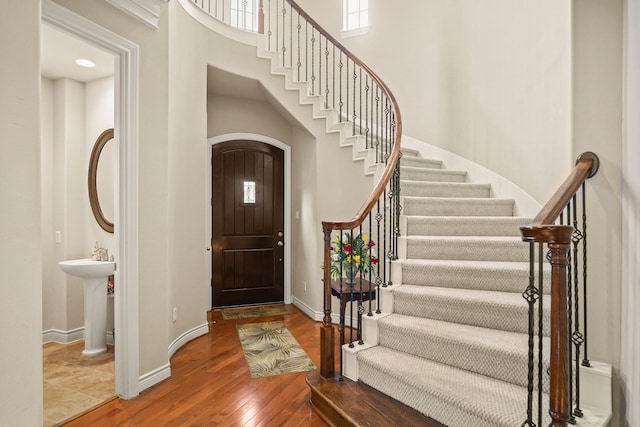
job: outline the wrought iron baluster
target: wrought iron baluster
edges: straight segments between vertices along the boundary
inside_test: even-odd
[[[582,366],[589,367],[591,366],[587,353],[587,340],[588,336],[587,321],[587,247],[587,227],[586,204],[586,187],[584,182],[582,185],[582,229],[583,237],[582,241],[583,247],[583,304],[584,344],[584,357],[582,361]]]
[[[359,133],[361,136],[363,132],[362,121],[362,115],[363,117],[362,108],[362,68],[360,68],[359,71],[359,86],[358,84],[359,90]]]
[[[319,37],[318,42],[319,40],[318,51],[318,95],[322,97],[322,35],[319,31]]]
[[[544,260],[543,253],[544,247],[543,243],[538,243],[538,289],[540,297],[538,301],[538,425],[542,427],[543,415],[542,411],[543,405],[543,384],[544,360],[543,356],[544,320]]]
[[[350,320],[349,343],[349,348],[354,348],[353,339],[353,299],[354,301],[353,294],[353,289],[354,285],[349,284],[349,290],[350,294],[349,301],[351,302],[350,307]],[[348,267],[351,271],[352,276],[353,278],[353,264],[350,262]],[[350,241],[353,242],[353,228],[350,231]]]
[[[268,19],[268,46],[268,50],[271,51],[271,38],[272,34],[271,25],[271,4],[272,0],[268,0],[268,9],[267,13]]]
[[[534,372],[534,306],[539,297],[539,291],[535,285],[535,243],[529,243],[529,255],[530,259],[529,264],[530,269],[529,280],[529,284],[522,295],[528,305],[528,362],[527,407],[527,417],[521,426],[537,426],[533,421],[533,394],[534,384],[533,380]]]
[[[315,30],[313,26],[312,25],[311,32],[311,95],[313,96],[315,93],[315,65],[314,67],[315,57],[314,53],[315,51]]]
[[[308,73],[308,39],[308,23],[309,22],[305,21],[305,81],[307,84],[309,80]],[[307,88],[306,94],[308,94],[308,90]]]
[[[297,81],[300,82],[301,64],[302,66],[301,60],[300,39],[301,26],[300,21],[300,13],[298,13],[297,18]]]
[[[383,243],[382,250],[383,248],[382,257],[384,263],[383,270],[383,282],[382,287],[388,287],[387,280],[388,279],[387,272],[387,264],[386,260],[388,259],[387,252],[387,244],[386,240],[387,234],[387,223],[386,225],[387,219],[387,192],[386,188],[383,192]]]
[[[376,133],[375,148],[376,164],[380,162],[380,157],[379,153],[380,149],[381,125],[380,116],[380,99],[379,92],[380,88],[376,83],[376,106],[375,110],[376,118],[375,123],[376,121]]]
[[[569,249],[567,252],[567,283],[568,285],[566,290],[567,296],[567,314],[568,336],[571,337],[573,333],[573,326],[572,322],[573,314],[573,294],[571,286],[573,279],[572,253]],[[575,418],[571,412],[571,408],[573,407],[574,396],[573,391],[574,379],[572,360],[573,349],[570,343],[567,341],[568,361],[568,397],[570,413],[569,423],[574,424],[576,423]],[[566,208],[566,225],[571,225],[572,204],[570,201]]]
[[[279,0],[276,0],[275,17],[276,17],[275,28],[275,33],[276,37],[275,44],[275,51],[277,52],[278,49],[280,44],[279,43]],[[284,3],[285,0],[283,0]]]
[[[353,77],[353,113],[352,117],[353,123],[353,131],[352,135],[355,136],[356,122],[357,119],[356,100],[357,76],[356,67],[354,62]]]
[[[384,254],[381,258],[378,253],[379,261],[377,265],[376,280],[376,290],[378,293],[376,314],[381,314],[380,303],[380,288],[383,283],[383,281],[380,275],[381,273],[381,263],[384,262]],[[377,224],[377,228],[378,244],[381,240],[380,227],[380,223],[383,217],[380,211],[380,200],[376,203],[377,211],[375,217]]]
[[[349,58],[347,55],[346,62],[346,73],[345,77],[346,95],[346,107],[345,114],[347,121],[349,121],[348,117],[349,113],[349,75],[350,77],[349,70]]]
[[[573,333],[570,337],[575,347],[575,407],[573,411],[573,416],[582,417],[583,413],[580,407],[580,346],[583,340],[579,325],[579,281],[578,258],[578,245],[582,238],[582,234],[578,228],[577,213],[577,198],[575,194],[572,199],[573,217],[573,226],[574,230],[572,235],[574,272],[574,300],[575,304],[574,313],[574,324]],[[567,285],[571,288],[571,282]]]
[[[336,59],[336,45],[332,43],[332,51],[333,56],[332,61],[333,64],[332,69],[332,106],[331,104],[332,109],[335,109],[336,103],[335,79]]]
[[[342,84],[343,78],[342,80],[343,62],[342,57],[343,53],[341,49],[340,51],[339,74],[339,122],[342,123],[342,111],[343,107],[342,88]]]
[[[375,263],[374,248],[375,247],[372,243],[369,247],[369,266],[368,277],[367,279],[369,283],[368,298],[368,309],[367,316],[369,317],[373,316],[372,310],[373,296],[374,293],[372,279],[373,271]],[[368,226],[369,230],[369,236],[370,242],[375,243],[372,223],[373,219],[372,213],[368,217],[369,222]]]
[[[368,149],[369,147],[369,123],[368,125],[369,117],[368,103],[369,97],[369,78],[367,73],[365,76],[365,148]]]
[[[290,61],[290,65],[293,69],[293,7],[290,3],[290,8],[289,12],[290,18],[290,46],[289,51]]]
[[[282,66],[285,67],[286,65],[286,6],[286,2],[283,0],[283,5],[281,13],[282,13],[282,49],[281,47],[282,55]]]
[[[328,43],[329,39],[325,38],[325,91],[325,109],[328,109],[329,91],[329,56],[330,52],[329,50]]]

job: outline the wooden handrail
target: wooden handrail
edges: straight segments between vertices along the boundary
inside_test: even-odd
[[[388,160],[386,168],[371,194],[354,217],[349,221],[336,222],[322,221],[323,230],[345,230],[352,229],[361,225],[376,204],[383,193],[393,174],[400,152],[400,144],[402,132],[402,121],[400,112],[395,97],[388,87],[376,73],[355,55],[344,46],[311,17],[293,0],[286,1],[307,21],[328,40],[332,43],[356,64],[368,73],[375,83],[379,85],[390,100],[391,100],[396,121],[395,126],[395,138],[393,147]]]
[[[321,328],[321,361],[320,372],[323,377],[330,378],[335,375],[335,337],[331,316],[331,269],[329,268],[331,261],[330,244],[332,230],[350,230],[360,226],[370,214],[383,195],[394,173],[400,154],[400,150],[402,130],[402,119],[395,97],[387,86],[378,75],[330,34],[292,0],[286,0],[294,9],[322,35],[333,44],[357,65],[362,68],[381,89],[391,102],[395,119],[394,128],[394,143],[382,175],[370,195],[352,219],[348,221],[323,221],[322,225],[324,237],[324,246],[323,257],[324,273],[323,324]]]
[[[578,157],[575,168],[530,224],[521,227],[522,240],[531,243],[547,243],[550,251],[551,275],[550,355],[549,370],[550,375],[549,390],[549,411],[552,421],[550,426],[566,426],[571,417],[569,375],[570,370],[568,353],[569,339],[567,296],[567,268],[568,264],[567,255],[571,242],[573,227],[568,225],[554,225],[554,223],[587,179],[595,175],[599,167],[598,157],[593,152],[585,152]]]
[[[541,210],[532,222],[532,226],[539,226],[545,224],[553,224],[560,214],[562,210],[566,207],[570,200],[587,178],[594,176],[599,168],[599,158],[592,152],[585,152],[580,155],[576,161],[576,165],[572,172]]]

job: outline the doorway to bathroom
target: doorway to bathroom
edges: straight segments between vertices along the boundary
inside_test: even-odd
[[[211,200],[212,214],[212,307],[220,307],[284,301],[285,238],[284,233],[284,151],[276,146],[249,140],[234,140],[212,145],[212,196]]]
[[[115,273],[116,289],[114,295],[114,347],[115,395],[127,399],[138,396],[140,387],[139,374],[138,311],[138,271],[137,266],[138,248],[137,225],[138,210],[137,179],[137,158],[138,148],[137,125],[138,49],[137,45],[50,0],[42,0],[42,26],[47,25],[76,39],[98,48],[110,55],[114,64],[113,79],[113,98],[114,158],[113,174],[115,183],[113,197],[115,230],[113,236],[113,250],[117,257],[117,269]],[[73,163],[71,167],[80,167],[84,172],[82,181],[78,184],[70,181],[70,185],[79,185],[82,193],[86,194],[86,176],[88,157],[88,152],[81,165]],[[82,213],[77,222],[70,222],[68,226],[77,226],[80,220],[86,222],[85,216],[92,219],[87,199]],[[77,254],[86,257],[91,256],[84,251]],[[95,241],[85,242],[92,247]],[[63,233],[60,239],[66,239]],[[50,237],[43,233],[45,239]]]

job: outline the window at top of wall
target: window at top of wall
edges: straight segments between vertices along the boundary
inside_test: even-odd
[[[369,0],[343,0],[343,8],[344,12],[343,17],[343,36],[354,35],[366,33],[369,25],[368,14],[368,8]]]
[[[230,22],[232,26],[247,31],[258,32],[258,9],[257,0],[230,0]]]

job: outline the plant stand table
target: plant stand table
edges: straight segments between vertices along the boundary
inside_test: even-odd
[[[344,334],[345,312],[347,302],[357,301],[358,306],[357,325],[357,338],[360,344],[362,344],[362,315],[364,311],[363,302],[376,299],[376,287],[369,281],[360,277],[355,279],[355,283],[352,285],[346,283],[346,279],[332,279],[331,284],[331,293],[339,299],[340,303],[340,321],[338,329],[340,334],[340,345],[345,345]],[[350,340],[350,346],[354,346],[352,340]]]

